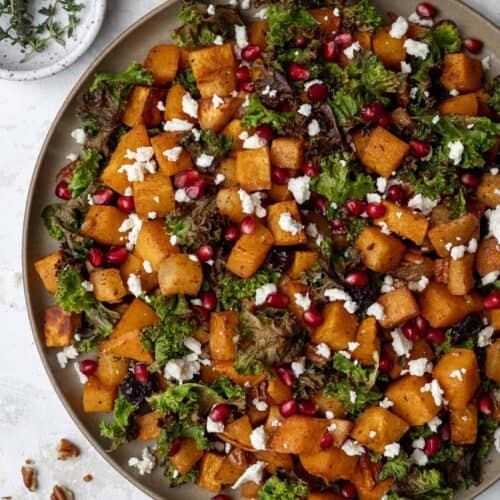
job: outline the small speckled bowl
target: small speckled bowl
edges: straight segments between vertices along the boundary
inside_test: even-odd
[[[33,54],[27,57],[25,50],[16,45],[12,45],[6,40],[0,42],[0,78],[9,80],[24,81],[40,79],[51,76],[72,65],[90,46],[96,37],[102,25],[106,9],[106,0],[82,0],[84,7],[78,14],[80,21],[75,28],[73,36],[65,41],[65,46],[51,40],[42,52]],[[56,19],[63,26],[68,16],[63,12],[57,12]],[[0,18],[0,25],[4,28],[5,20]],[[38,0],[34,3],[39,5],[34,10],[40,7],[42,2]]]

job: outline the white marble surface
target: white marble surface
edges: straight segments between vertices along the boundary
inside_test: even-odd
[[[108,12],[102,31],[88,53],[73,66],[52,78],[34,82],[16,82],[0,81],[0,207],[2,225],[0,232],[0,312],[2,327],[0,334],[0,497],[11,496],[16,499],[25,498],[47,498],[54,483],[65,484],[74,491],[78,499],[128,499],[141,500],[148,498],[131,486],[92,449],[70,419],[53,391],[41,365],[32,337],[25,310],[21,286],[21,230],[26,191],[37,155],[47,130],[64,98],[85,69],[108,42],[134,21],[161,2],[160,0],[108,0]],[[22,485],[20,467],[26,458],[34,459],[40,473],[40,488],[37,494],[28,494]],[[82,457],[70,462],[56,462],[55,446],[61,437],[68,437],[82,448]],[[469,0],[466,1],[500,25],[500,2],[496,0]],[[500,484],[483,496],[482,500],[500,498]],[[94,476],[94,481],[85,484],[82,479],[88,472]]]

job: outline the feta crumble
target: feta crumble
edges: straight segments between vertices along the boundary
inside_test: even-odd
[[[432,369],[432,363],[426,358],[420,358],[413,360],[409,361],[408,366],[409,371],[410,375],[417,376],[422,376],[426,373],[431,373]]]
[[[328,345],[324,343],[321,343],[316,346],[316,352],[317,354],[325,359],[329,359],[331,356],[331,351]]]
[[[347,439],[344,443],[341,448],[347,456],[357,456],[362,455],[365,451],[363,446],[359,443],[358,442],[351,439]]]
[[[232,486],[232,489],[236,490],[244,484],[248,482],[253,482],[257,484],[261,483],[263,477],[263,473],[268,463],[261,461],[257,461],[256,463],[248,467],[245,471]]]
[[[500,242],[500,205],[497,205],[495,209],[490,209],[486,210],[485,215],[487,217],[489,225],[489,235],[494,236],[499,244]]]
[[[172,148],[164,151],[163,150],[163,154],[168,160],[169,161],[174,162],[178,161],[183,149],[181,146],[176,146]]]
[[[122,233],[127,233],[127,241],[126,246],[127,250],[132,251],[135,246],[137,239],[142,228],[143,222],[136,213],[131,213],[123,222],[119,227],[118,231]]]
[[[400,451],[400,444],[395,442],[393,443],[387,444],[384,448],[384,456],[388,458],[393,458],[399,455]]]
[[[86,136],[85,132],[83,128],[76,128],[78,129],[74,129],[71,133],[71,136],[77,144],[83,145],[84,144],[86,140]]]
[[[132,273],[128,276],[127,281],[127,286],[129,290],[135,297],[139,297],[143,292],[141,284],[141,280],[139,276],[133,273]]]
[[[346,57],[351,61],[354,57],[355,53],[360,51],[362,47],[358,41],[352,43],[349,47],[345,48],[343,52]]]
[[[224,423],[222,422],[214,422],[210,416],[207,417],[206,425],[206,429],[208,433],[220,433],[224,431]]]
[[[224,174],[220,173],[217,173],[215,179],[214,178],[214,183],[215,185],[219,185],[224,182],[226,178]]]
[[[311,300],[308,293],[304,294],[299,293],[295,293],[294,295],[295,303],[305,311],[309,310],[311,306]]]
[[[462,160],[462,158],[464,151],[464,146],[462,142],[458,140],[456,141],[452,141],[448,142],[447,146],[449,149],[449,158],[454,162],[452,163],[456,166],[460,164]]]
[[[408,207],[417,210],[421,212],[425,215],[429,215],[434,208],[439,204],[439,200],[433,200],[429,198],[422,196],[422,194],[417,194],[410,199],[408,203]]]
[[[321,129],[319,123],[316,119],[312,119],[308,126],[308,133],[310,137],[314,137],[318,135],[320,133]]]
[[[414,343],[405,336],[400,328],[397,328],[390,333],[392,340],[392,346],[395,352],[399,356],[404,356],[409,357],[410,353]]]
[[[429,47],[427,44],[411,39],[407,39],[404,43],[404,47],[408,54],[423,60],[427,59],[429,52]]]
[[[429,428],[432,432],[437,432],[437,431],[439,427],[442,423],[442,420],[437,416],[436,416],[432,418],[427,424]],[[423,448],[425,446],[422,446],[422,450]]]
[[[309,104],[302,104],[298,109],[298,113],[301,115],[305,117],[309,117],[311,115],[312,111],[312,106]]]
[[[428,458],[426,454],[420,449],[414,449],[411,455],[412,460],[418,465],[421,466],[425,466],[428,462]]]
[[[298,177],[289,179],[288,183],[288,187],[289,191],[293,194],[295,200],[299,205],[304,203],[309,200],[311,195],[310,188],[310,184],[311,178],[307,176]]]
[[[163,127],[164,131],[179,132],[184,131],[188,131],[194,128],[191,122],[177,118],[174,118],[165,122]]]
[[[261,137],[256,134],[253,134],[253,135],[246,138],[243,143],[243,148],[246,149],[259,149],[265,146],[267,143],[266,139],[265,139]]]
[[[264,304],[268,296],[272,294],[277,292],[277,287],[276,285],[272,283],[267,283],[269,284],[265,284],[255,290],[255,303],[258,307],[259,306]]]
[[[394,404],[391,400],[386,397],[379,403],[379,406],[385,409],[387,409],[393,406]]]
[[[303,357],[301,360],[295,361],[291,363],[291,368],[295,376],[295,377],[299,378],[305,371],[305,360]]]
[[[189,116],[196,119],[198,118],[198,114],[199,106],[198,101],[193,98],[189,93],[185,93],[182,99],[182,111]]]
[[[154,455],[150,451],[148,447],[145,447],[142,452],[142,458],[132,457],[128,460],[128,465],[137,469],[140,475],[150,474],[154,469],[156,465],[156,459]]]
[[[478,338],[477,343],[478,347],[486,347],[491,344],[492,340],[491,340],[494,333],[494,327],[491,326],[487,326],[478,333]]]
[[[79,355],[79,353],[73,345],[65,347],[60,351],[56,354],[56,358],[60,367],[64,369],[67,365],[70,360],[76,359]]]
[[[407,33],[409,25],[407,21],[404,17],[400,16],[392,23],[389,33],[389,36],[396,39],[400,39]]]
[[[383,320],[385,315],[383,306],[379,303],[375,302],[368,307],[366,311],[367,316],[372,316],[376,318],[379,321]]]
[[[214,156],[206,154],[207,153],[202,153],[196,160],[196,165],[201,168],[208,168],[212,166],[214,160]]]
[[[279,226],[283,231],[291,234],[295,236],[304,230],[304,226],[293,218],[290,212],[284,212],[280,214],[279,223],[278,221]]]
[[[253,430],[250,435],[250,441],[253,447],[257,450],[266,450],[266,444],[267,438],[265,430],[263,424]]]
[[[246,26],[236,25],[235,26],[235,36],[236,44],[238,48],[242,49],[248,46],[249,41],[248,43],[247,31]]]

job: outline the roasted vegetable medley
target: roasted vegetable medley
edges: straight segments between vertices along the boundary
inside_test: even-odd
[[[237,498],[264,500],[397,499],[452,499],[454,491],[479,484],[488,454],[500,450],[500,248],[500,183],[498,153],[500,142],[500,80],[489,74],[490,58],[479,39],[462,37],[459,27],[429,3],[421,3],[408,18],[390,13],[384,19],[368,1],[281,0],[267,4],[245,1],[219,6],[198,2],[184,2],[179,16],[183,24],[172,33],[173,44],[160,43],[122,73],[99,73],[81,98],[78,113],[83,125],[71,133],[83,149],[57,176],[56,195],[61,201],[44,209],[43,220],[50,235],[61,243],[58,250],[34,263],[39,276],[56,301],[45,312],[45,346],[56,349],[62,369],[72,363],[83,385],[83,411],[104,413],[100,431],[111,451],[130,442],[144,442],[128,463],[136,474],[164,474],[166,487],[194,482],[218,500]]]

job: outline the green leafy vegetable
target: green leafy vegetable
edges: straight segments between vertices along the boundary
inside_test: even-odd
[[[477,447],[477,457],[480,459],[485,459],[488,455],[492,448],[494,443],[494,433],[498,427],[498,423],[493,417],[489,415],[481,414],[479,418],[478,432]]]
[[[345,6],[342,12],[345,25],[349,27],[350,30],[371,31],[381,28],[383,24],[383,20],[369,0],[361,0],[357,1],[351,1]]]
[[[191,69],[187,69],[179,72],[173,84],[179,84],[183,86],[187,92],[189,92],[193,98],[198,99],[200,95],[196,82],[194,75]]]
[[[199,473],[198,469],[194,469],[189,472],[185,474],[180,474],[175,467],[171,464],[166,471],[167,480],[170,486],[176,488],[189,483],[193,483],[197,480]]]
[[[500,114],[500,76],[498,76],[494,79],[493,83],[491,95],[490,106],[495,110],[497,114]]]
[[[307,497],[309,491],[306,485],[291,480],[283,479],[273,476],[267,480],[263,486],[259,491],[258,498],[260,500],[295,500]]]
[[[238,354],[237,358],[234,364],[234,368],[236,372],[242,375],[256,375],[261,374],[264,368],[263,364],[259,361],[257,357],[257,353],[252,351],[244,353]]]
[[[231,381],[227,376],[221,376],[215,381],[211,384],[211,388],[222,398],[227,401],[232,400],[244,399],[245,395],[245,390],[240,386]]]
[[[95,306],[96,302],[92,293],[85,290],[83,286],[83,280],[78,269],[72,266],[68,266],[57,273],[57,290],[55,296],[56,303],[67,313],[80,313],[91,310]]]
[[[388,458],[382,469],[379,476],[381,480],[391,477],[398,481],[403,480],[407,475],[413,465],[413,461],[405,452],[401,452],[398,456],[392,458]]]
[[[127,434],[129,427],[131,424],[131,418],[138,408],[137,406],[126,399],[120,391],[114,404],[113,415],[113,419],[109,424],[102,420],[100,423],[100,432],[101,436],[112,440],[112,448],[115,449],[124,444],[127,440]]]
[[[84,149],[82,155],[83,157],[78,162],[73,172],[72,178],[68,185],[73,197],[78,196],[87,189],[96,178],[99,172],[100,165],[99,164],[102,158],[100,154],[94,150]]]
[[[352,361],[340,353],[335,353],[333,360],[333,365],[334,369],[346,375],[353,384],[358,385],[363,384],[368,385],[371,379],[372,375],[371,370],[363,368],[360,364],[356,364]]]
[[[277,5],[272,3],[267,6],[266,15],[269,28],[267,35],[267,42],[271,45],[283,47],[289,42],[294,39],[302,37],[311,38],[315,30],[318,26],[318,22],[306,9],[298,8],[286,8],[282,5]]]
[[[292,117],[294,113],[288,112],[280,112],[269,109],[264,106],[257,94],[250,94],[249,105],[245,108],[244,115],[241,121],[242,127],[254,128],[262,124],[269,124],[278,130],[282,129],[285,125]]]
[[[358,116],[360,109],[360,101],[348,93],[343,89],[339,89],[334,95],[331,101],[331,105],[335,116],[338,122],[341,127],[346,127],[350,120]]]
[[[234,143],[233,139],[220,133],[216,133],[207,129],[201,129],[199,140],[195,140],[192,134],[187,135],[180,143],[184,148],[188,150],[193,158],[197,158],[202,154],[206,154],[215,157],[211,166],[215,167],[217,163],[229,153]]]
[[[157,445],[157,454],[161,457],[167,458],[173,442],[177,438],[190,438],[194,440],[198,449],[201,450],[205,450],[210,448],[210,444],[206,435],[205,432],[204,426],[195,424],[187,420],[182,420],[178,421],[170,421],[167,427],[161,430]]]
[[[325,388],[325,392],[327,395],[334,396],[339,400],[351,416],[355,416],[368,406],[376,403],[384,397],[377,389],[368,389],[362,386],[357,386],[346,381],[341,381],[334,383],[329,383]]]
[[[436,469],[426,469],[422,470],[415,470],[407,476],[403,482],[399,483],[398,494],[412,498],[422,500],[426,499],[431,500],[451,500],[453,496],[453,489],[446,486],[442,474]]]

